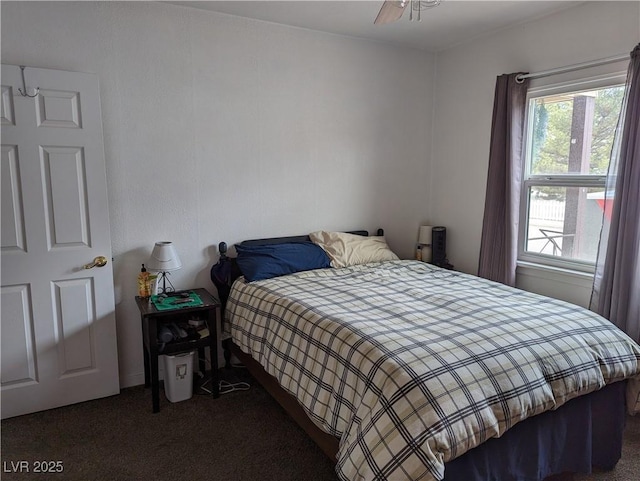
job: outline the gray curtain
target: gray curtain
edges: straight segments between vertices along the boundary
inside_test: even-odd
[[[628,71],[624,101],[614,143],[607,182],[607,194],[613,193],[613,205],[610,223],[604,220],[596,266],[591,302],[591,309],[608,319],[640,343],[640,43],[631,53],[631,59]]]
[[[526,94],[529,83],[527,78],[521,84],[516,81],[517,73],[501,75],[497,78],[495,92],[488,172],[478,274],[479,276],[513,286],[515,286],[520,196],[523,160],[523,141],[525,133]]]

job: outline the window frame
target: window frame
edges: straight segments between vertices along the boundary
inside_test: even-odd
[[[526,96],[525,129],[523,152],[519,216],[518,237],[518,263],[527,264],[543,268],[559,269],[594,274],[596,263],[572,258],[568,259],[552,255],[532,252],[525,249],[527,241],[530,189],[539,186],[566,187],[583,187],[587,188],[600,187],[606,188],[606,175],[598,174],[556,174],[536,175],[530,174],[533,136],[533,126],[534,118],[531,107],[533,99],[561,94],[576,93],[620,86],[624,86],[626,79],[626,71],[617,71],[608,74],[581,78],[576,80],[537,86],[533,80]]]

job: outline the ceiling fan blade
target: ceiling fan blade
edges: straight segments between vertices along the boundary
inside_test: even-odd
[[[373,24],[382,24],[391,23],[401,18],[402,15],[407,4],[409,3],[408,0],[401,1],[385,0]]]

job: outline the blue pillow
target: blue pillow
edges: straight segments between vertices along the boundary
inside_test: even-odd
[[[235,246],[237,253],[237,263],[243,275],[248,282],[256,281],[307,270],[330,267],[330,260],[324,250],[313,242],[298,242],[264,245],[254,245],[244,246],[240,244]]]

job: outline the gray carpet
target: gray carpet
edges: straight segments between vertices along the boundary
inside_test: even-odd
[[[306,435],[259,385],[254,385],[251,390],[226,394],[216,401],[205,395],[194,395],[192,399],[172,404],[161,393],[161,412],[151,414],[150,392],[141,386],[123,390],[120,395],[2,421],[1,441],[3,469],[2,480],[29,480],[33,479],[99,481],[104,480],[208,480],[252,480],[305,481],[336,480],[332,464]],[[627,426],[623,458],[613,472],[587,476],[575,475],[564,476],[557,479],[579,481],[638,481],[640,471],[640,417],[630,418]],[[33,473],[11,473],[12,462],[27,461],[32,470],[35,461],[62,461],[64,470],[62,474],[37,475]]]
[[[32,462],[39,460],[63,461],[64,471],[61,475],[38,476],[2,473],[2,481],[35,479],[92,481],[111,480],[191,480],[336,480],[333,466],[321,451],[260,386],[254,386],[251,390],[226,394],[215,400],[207,395],[195,395],[189,400],[173,404],[168,402],[161,390],[160,412],[152,415],[150,391],[141,386],[122,390],[120,395],[1,421],[2,462],[25,460]]]

